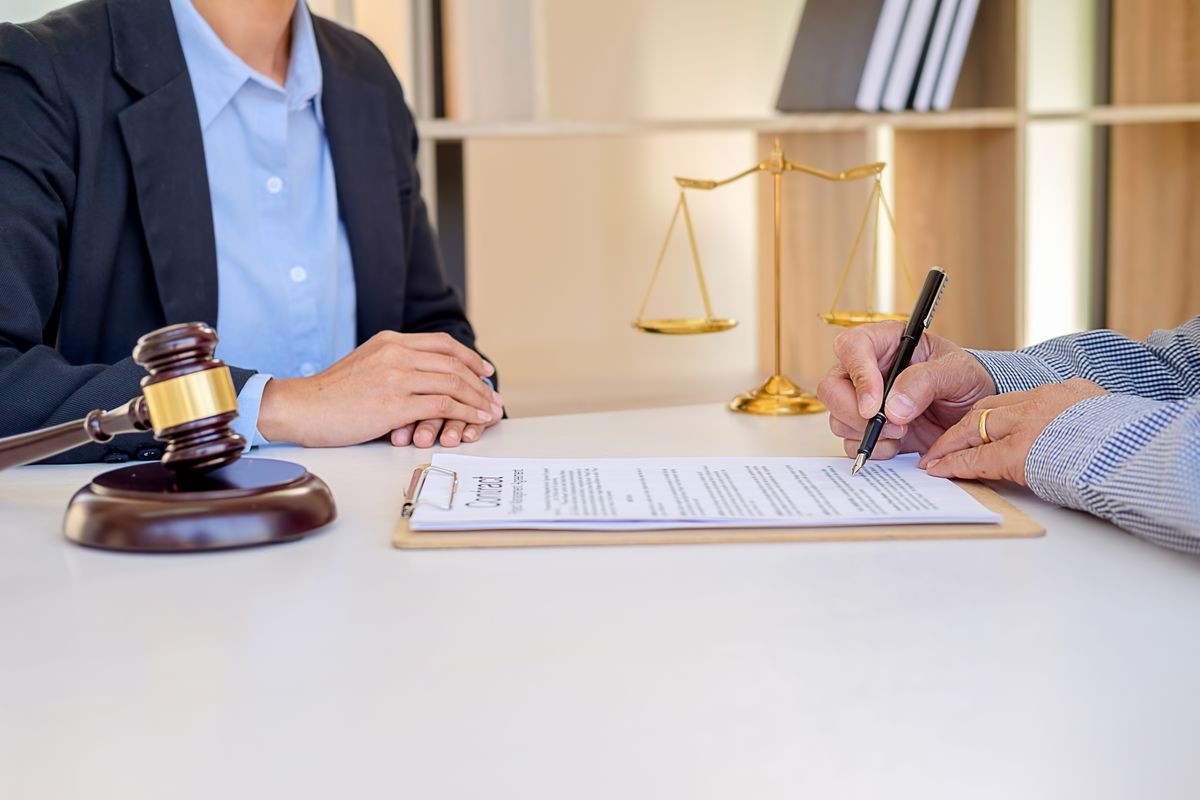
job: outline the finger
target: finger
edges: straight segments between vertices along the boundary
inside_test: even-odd
[[[830,370],[818,385],[817,390],[818,397],[828,409],[832,418],[839,418],[849,423],[864,420],[859,411],[858,399],[854,386],[849,377],[848,373],[839,365]]]
[[[892,458],[900,452],[901,442],[897,440],[880,438],[870,456],[871,460],[886,460]],[[861,443],[856,439],[844,441],[844,450],[849,457],[855,458]]]
[[[462,441],[468,443],[475,442],[480,438],[485,427],[478,424],[469,424],[464,427],[462,434]]]
[[[962,394],[961,387],[974,379],[974,374],[961,362],[954,359],[940,359],[932,361],[913,363],[898,375],[886,402],[885,415],[895,423],[907,423],[924,413],[935,400],[955,398]]]
[[[457,447],[463,439],[463,434],[467,423],[460,420],[450,420],[445,422],[443,427],[440,439],[440,444],[445,447]]]
[[[444,420],[440,419],[430,419],[424,420],[417,424],[413,436],[413,444],[419,448],[426,448],[430,447],[435,443],[436,439],[444,424]]]
[[[1024,465],[1013,463],[1020,458],[1019,449],[1003,441],[997,441],[992,443],[953,452],[929,462],[927,469],[928,474],[939,477],[973,479],[1014,480],[1019,482],[1024,473]]]
[[[494,404],[491,390],[476,377],[463,378],[461,375],[436,372],[413,371],[404,375],[402,379],[404,388],[412,395],[443,395],[486,412],[491,419]]]
[[[493,420],[493,413],[457,401],[447,395],[419,394],[407,398],[397,406],[396,412],[401,418],[395,423],[396,427],[420,420],[449,419],[457,419],[474,423],[486,423]]]
[[[883,377],[880,370],[880,362],[896,345],[897,337],[886,340],[877,326],[868,325],[839,334],[834,344],[835,353],[854,386],[857,401],[856,406],[859,416],[869,418],[880,410],[883,391]]]
[[[410,424],[394,430],[391,434],[390,439],[393,446],[401,447],[408,446],[411,442],[414,429],[414,425]]]
[[[926,466],[951,453],[978,447],[985,444],[980,433],[980,418],[986,409],[976,406],[961,419],[942,434],[931,446],[919,463]],[[1007,436],[1020,416],[1019,410],[1014,411],[1012,406],[992,409],[986,420],[986,429],[991,442],[997,442]]]
[[[403,343],[414,349],[454,356],[466,365],[478,376],[491,376],[495,371],[494,367],[475,352],[445,333],[430,333],[426,334],[403,334]]]
[[[843,438],[861,440],[865,432],[866,420],[855,420],[851,423],[830,417],[830,427],[834,435]],[[881,438],[901,440],[907,433],[907,426],[890,423],[885,423],[881,431]]]
[[[979,387],[979,364],[968,354],[959,354],[959,357],[940,358],[928,361],[915,361],[898,375],[888,396],[885,411],[887,418],[897,423],[907,423],[924,413],[933,402],[939,400],[948,400],[962,403],[964,407],[988,390]]]
[[[473,371],[459,359],[451,355],[418,350],[408,350],[403,359],[404,366],[419,371],[450,374],[457,375],[472,386],[477,387],[482,395],[486,396],[489,402],[496,402],[500,397]]]

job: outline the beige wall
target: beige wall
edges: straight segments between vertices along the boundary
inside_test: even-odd
[[[755,362],[755,187],[750,180],[713,194],[694,195],[690,203],[716,313],[738,317],[744,323],[732,332],[674,338],[637,332],[630,326],[643,297],[677,197],[673,174],[728,175],[754,160],[754,137],[743,133],[615,139],[476,141],[467,145],[469,310],[483,347],[502,369],[505,395],[516,414],[688,399],[697,386],[721,397],[738,391]],[[697,316],[703,313],[683,230],[679,224],[647,313],[652,316]]]
[[[690,201],[715,311],[743,321],[733,332],[683,338],[638,333],[631,328],[678,195],[671,176],[726,177],[760,160],[753,133],[687,134],[635,137],[470,141],[466,150],[470,312],[485,350],[502,366],[506,399],[517,414],[728,398],[757,377],[756,188],[752,179],[710,194],[692,194]],[[761,0],[737,4],[715,0],[598,1],[540,0],[534,7],[539,112],[557,120],[766,115],[772,107],[801,5],[797,0]],[[681,225],[647,314],[671,317],[703,313]]]
[[[36,19],[56,8],[67,4],[61,0],[0,0],[0,21],[9,22],[24,22]]]
[[[412,36],[413,15],[412,0],[306,0],[312,13],[334,20],[364,33],[376,44],[388,59],[408,94],[413,91]]]
[[[760,116],[772,111],[803,5],[800,0],[541,0],[549,114],[565,119],[618,119],[655,117]]]

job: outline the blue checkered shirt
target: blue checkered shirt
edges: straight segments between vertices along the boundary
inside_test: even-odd
[[[1200,315],[1176,329],[1157,331],[1142,343],[1105,329],[1064,336],[1015,352],[971,351],[990,373],[1000,392],[1028,390],[1043,384],[1081,377],[1095,382],[1113,394],[1090,398],[1069,408],[1047,426],[1031,448],[1025,468],[1029,487],[1044,500],[1100,516],[1139,536],[1174,549],[1200,554]]]

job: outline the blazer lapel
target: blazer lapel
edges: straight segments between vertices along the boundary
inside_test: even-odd
[[[200,320],[215,325],[217,314],[217,271],[215,241],[203,141],[193,92],[169,3],[165,0],[111,0],[109,7],[113,38],[115,72],[142,97],[118,114],[118,121],[130,161],[138,208],[167,324]]]
[[[339,212],[347,232],[356,284],[357,334],[360,342],[383,330],[402,330],[405,292],[405,249],[404,222],[385,89],[354,75],[346,63],[331,51],[319,26],[316,30],[323,71],[322,105],[326,131],[336,178]]]

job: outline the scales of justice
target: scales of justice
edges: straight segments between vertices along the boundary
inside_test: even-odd
[[[874,219],[877,231],[881,205],[894,238],[896,229],[893,213],[884,195],[881,176],[887,164],[879,162],[860,165],[835,173],[789,161],[777,138],[767,159],[734,176],[721,180],[674,178],[681,191],[634,327],[648,333],[679,335],[723,332],[736,326],[737,320],[715,316],[701,264],[696,237],[687,202],[687,189],[710,191],[752,175],[766,172],[772,176],[774,196],[773,257],[774,280],[774,373],[761,385],[732,399],[728,406],[731,411],[767,415],[795,415],[821,412],[825,408],[812,393],[799,387],[781,372],[781,266],[782,180],[786,172],[798,172],[832,182],[845,182],[874,179],[851,249],[841,273],[829,311],[818,314],[827,324],[845,327],[885,320],[907,320],[907,315],[876,311],[873,305],[877,267],[877,247],[871,249],[867,310],[839,310],[838,305],[869,219]],[[685,223],[689,247],[704,308],[704,317],[645,319],[645,310],[652,293],[681,213]],[[897,258],[910,293],[916,295],[906,263],[897,247]]]

